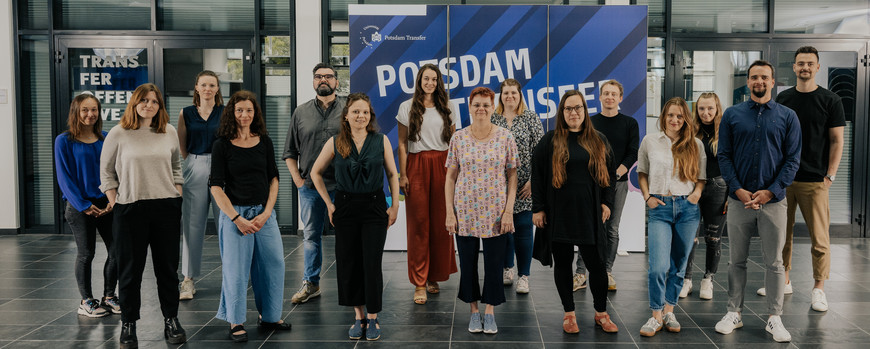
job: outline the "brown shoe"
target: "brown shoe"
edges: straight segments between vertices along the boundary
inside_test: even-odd
[[[565,315],[563,319],[563,328],[564,332],[569,333],[579,333],[579,330],[575,315]]]
[[[611,320],[609,314],[606,314],[601,316],[595,316],[594,321],[596,325],[601,327],[604,332],[610,333],[614,333],[618,332],[618,328],[616,324]]]
[[[427,281],[426,287],[426,291],[431,294],[436,294],[440,293],[440,287],[438,283],[433,281]]]

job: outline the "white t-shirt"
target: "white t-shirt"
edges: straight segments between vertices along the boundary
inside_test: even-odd
[[[442,117],[435,107],[430,108],[426,108],[424,114],[418,141],[408,141],[408,148],[409,153],[417,153],[430,150],[444,151],[448,149],[449,143],[445,142],[441,139],[441,134],[443,126],[443,121]],[[405,126],[409,126],[409,115],[412,103],[412,98],[402,103],[399,108],[396,118],[398,122]],[[460,122],[459,109],[453,102],[449,102],[449,107],[451,111],[451,118],[457,130],[461,128]]]

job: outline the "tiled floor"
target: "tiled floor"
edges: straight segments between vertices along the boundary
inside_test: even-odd
[[[712,302],[699,300],[696,292],[680,302],[676,314],[682,326],[681,334],[661,333],[652,338],[640,338],[638,329],[649,316],[646,281],[646,255],[637,253],[617,258],[615,270],[619,291],[609,293],[608,309],[621,331],[617,334],[607,334],[593,327],[591,294],[587,289],[575,293],[581,333],[573,335],[564,334],[561,329],[562,312],[550,270],[533,261],[530,295],[517,295],[512,287],[504,289],[508,301],[495,309],[500,332],[495,335],[471,334],[466,331],[469,307],[455,298],[458,286],[458,273],[442,285],[442,294],[431,296],[426,306],[412,303],[413,288],[407,280],[405,253],[387,252],[384,259],[384,310],[379,316],[384,335],[378,342],[349,341],[346,334],[352,319],[352,309],[337,306],[333,238],[325,237],[323,296],[302,305],[292,305],[289,300],[298,287],[302,269],[301,237],[284,236],[286,259],[285,320],[293,323],[293,330],[286,333],[264,333],[256,329],[257,312],[248,312],[250,340],[247,344],[233,344],[226,340],[227,324],[214,318],[220,293],[221,273],[216,236],[208,236],[204,259],[204,274],[198,281],[195,300],[181,302],[179,317],[188,334],[187,348],[343,348],[377,346],[412,348],[474,348],[478,347],[519,348],[595,346],[600,347],[656,347],[677,344],[683,347],[721,347],[725,348],[796,347],[866,348],[870,342],[870,239],[834,239],[832,273],[826,287],[831,309],[826,313],[814,312],[809,305],[812,282],[808,239],[796,238],[794,280],[795,294],[785,297],[783,321],[794,337],[791,344],[778,344],[763,330],[766,308],[765,300],[753,293],[763,282],[764,275],[760,266],[760,240],[753,240],[744,322],[746,326],[725,337],[712,329],[725,312],[728,250],[726,241]],[[118,346],[119,316],[94,319],[78,316],[75,311],[79,297],[73,273],[75,247],[71,236],[49,235],[0,236],[0,348],[114,348]],[[141,348],[172,346],[164,342],[153,274],[148,265],[143,284],[143,318],[137,325]],[[698,248],[695,271],[702,276],[703,250]],[[102,289],[101,272],[95,270],[94,290]],[[100,269],[105,258],[105,251],[99,251],[94,267]],[[248,308],[255,309],[251,291]]]

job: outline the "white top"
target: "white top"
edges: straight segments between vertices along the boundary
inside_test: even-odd
[[[408,149],[409,153],[417,153],[430,150],[444,151],[448,149],[449,142],[444,142],[441,138],[443,123],[442,117],[435,107],[430,108],[426,108],[424,114],[418,141],[408,141]],[[396,118],[398,122],[407,127],[409,124],[409,115],[412,102],[412,98],[402,103],[399,108]],[[451,112],[450,116],[457,131],[461,128],[459,109],[456,104],[448,101]]]
[[[697,184],[693,181],[680,181],[679,174],[675,169],[673,154],[671,149],[673,142],[662,132],[654,134],[646,135],[642,141],[638,153],[637,172],[648,174],[649,194],[670,195],[690,195]],[[706,180],[706,156],[702,141],[696,137],[692,137],[696,143],[699,155],[699,174],[697,180]]]
[[[173,125],[167,124],[165,133],[157,133],[144,124],[137,130],[129,130],[117,125],[112,128],[105,139],[101,155],[100,164],[101,191],[105,192],[111,189],[117,189],[116,204],[128,204],[141,200],[171,198],[182,196],[174,186],[184,184],[181,167],[181,160],[177,132]]]

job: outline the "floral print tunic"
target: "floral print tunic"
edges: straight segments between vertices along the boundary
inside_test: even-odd
[[[514,209],[514,214],[532,210],[532,198],[524,199],[520,199],[520,190],[531,178],[531,170],[532,154],[535,147],[543,136],[544,132],[542,124],[537,114],[529,110],[525,110],[522,114],[516,116],[513,121],[512,125],[508,127],[506,118],[500,114],[494,113],[491,118],[492,123],[510,130],[516,142],[518,154],[517,179],[517,191]]]

